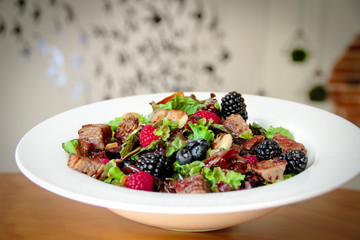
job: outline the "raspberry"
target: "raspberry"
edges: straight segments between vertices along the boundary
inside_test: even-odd
[[[253,164],[259,161],[257,157],[254,155],[249,155],[251,154],[242,156],[244,158],[250,163],[254,163]]]
[[[153,133],[157,129],[153,126],[147,125],[149,126],[145,126],[141,131],[139,137],[140,144],[142,147],[146,147],[152,143],[152,142],[157,140],[161,138]]]
[[[208,123],[211,118],[213,120],[212,124],[220,124],[220,122],[218,117],[214,112],[203,110],[202,110],[195,112],[195,114],[194,115],[199,117],[202,118],[206,118],[207,122]]]
[[[149,173],[142,171],[129,175],[128,177],[127,177],[125,186],[128,188],[139,190],[150,191],[152,191],[153,185],[153,178]]]

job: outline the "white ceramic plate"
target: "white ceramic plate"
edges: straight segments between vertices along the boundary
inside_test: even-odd
[[[271,98],[249,95],[244,95],[247,106],[249,118],[248,122],[256,122],[265,127],[272,126],[282,126],[291,130],[296,140],[303,143],[308,150],[309,164],[307,169],[299,175],[285,181],[271,185],[248,190],[220,193],[187,195],[158,193],[139,191],[123,188],[101,182],[67,167],[67,155],[61,147],[61,143],[77,137],[77,132],[83,124],[96,123],[107,123],[111,120],[128,112],[136,112],[148,115],[151,111],[150,101],[159,101],[172,93],[159,94],[136,96],[109,100],[83,106],[57,115],[43,122],[36,126],[23,136],[16,149],[16,162],[23,174],[35,183],[44,188],[61,196],[85,203],[126,212],[156,214],[176,214],[180,215],[193,214],[219,214],[275,208],[307,199],[326,193],[339,187],[358,175],[360,171],[360,131],[358,127],[346,120],[328,112],[304,105],[292,102]],[[210,93],[194,92],[198,99],[209,99]],[[215,93],[219,102],[225,93]]]

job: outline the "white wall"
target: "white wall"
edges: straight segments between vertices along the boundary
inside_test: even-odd
[[[200,50],[182,55],[184,61],[195,65],[197,69],[188,67],[184,76],[198,80],[193,90],[212,91],[224,91],[237,90],[244,93],[257,94],[261,91],[270,96],[313,105],[331,111],[331,102],[318,103],[310,102],[306,95],[312,84],[314,71],[319,67],[324,71],[324,83],[331,72],[332,67],[356,34],[360,33],[360,0],[309,0],[305,1],[283,0],[225,0],[213,1],[195,1],[183,11],[188,14],[200,3],[203,3],[204,21],[211,21],[206,17],[219,15],[219,28],[215,35],[201,27],[201,32],[191,32],[197,27],[188,25],[194,23],[186,18],[186,14],[181,15],[160,1],[152,2],[164,12],[170,8],[169,14],[178,14],[171,27],[187,35],[183,38],[182,47],[187,50],[191,49],[188,45],[196,43]],[[14,159],[14,152],[16,144],[25,133],[34,126],[47,118],[71,108],[102,99],[108,83],[103,79],[110,75],[113,79],[112,92],[107,93],[112,97],[122,96],[119,90],[122,86],[120,81],[116,81],[118,76],[133,73],[130,68],[120,69],[104,50],[105,46],[99,38],[90,38],[91,31],[83,31],[96,24],[107,26],[126,26],[120,14],[107,14],[99,5],[99,1],[86,1],[87,8],[83,7],[84,1],[80,0],[71,2],[76,14],[76,21],[72,24],[66,21],[65,1],[58,1],[58,5],[51,7],[48,3],[33,0],[29,1],[25,12],[22,16],[10,1],[0,1],[0,24],[6,22],[6,28],[0,36],[0,130],[1,134],[0,141],[2,156],[0,163],[0,172],[18,171]],[[297,28],[302,28],[309,40],[310,59],[304,63],[295,64],[287,58],[293,34]],[[215,61],[222,49],[227,49],[230,54],[229,60],[215,62],[215,76],[202,73],[200,65],[208,59]],[[66,74],[67,80],[64,85],[58,75],[51,77],[47,74],[50,62],[54,60],[53,52],[57,49],[61,50],[63,63],[58,59],[57,70]],[[42,19],[50,19],[37,24],[31,19],[37,4],[42,8]],[[12,32],[15,22],[20,22],[23,27],[23,38],[19,39]],[[96,64],[99,59],[104,62],[103,75],[95,76]],[[155,36],[154,32],[140,31],[131,41],[141,41],[141,34]],[[87,44],[82,44],[77,41],[81,32],[88,33]],[[180,61],[163,54],[159,60],[163,62]],[[360,178],[345,187],[360,189]],[[22,51],[29,45],[31,49],[31,57],[24,57]],[[136,94],[151,92],[155,90],[137,88]],[[122,5],[115,5],[116,1],[110,1],[116,11],[121,11]],[[165,28],[157,31],[170,35],[175,32]],[[40,36],[46,40],[46,51],[40,45]],[[80,62],[81,68],[74,66],[76,56]],[[112,48],[122,48],[111,39]],[[159,91],[173,90],[162,86]],[[136,62],[137,66],[143,66],[147,63]],[[142,17],[146,15],[146,11],[139,11]],[[222,84],[215,84],[216,80]]]

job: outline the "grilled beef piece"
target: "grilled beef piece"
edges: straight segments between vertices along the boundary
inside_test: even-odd
[[[79,137],[79,142],[84,141],[90,144],[89,149],[92,150],[104,150],[106,145],[106,144],[110,143],[112,136],[112,131],[110,126],[106,124],[89,124],[82,126],[82,128],[78,131]],[[82,146],[79,147],[82,148]]]
[[[246,172],[247,166],[247,161],[243,158],[238,155],[235,149],[230,149],[228,150],[221,150],[215,153],[210,157],[203,161],[204,162],[206,167],[212,167],[217,166],[221,168],[222,169],[231,170],[243,174]]]
[[[164,182],[163,187],[161,190],[160,188],[160,192],[171,193],[176,193],[176,192],[175,188],[178,182],[178,180],[168,180]]]
[[[82,173],[86,174],[96,179],[103,181],[107,178],[107,174],[104,171],[105,166],[106,164],[102,162],[97,158],[90,158],[84,157],[74,154],[70,154],[68,159],[67,166]]]
[[[134,130],[138,128],[139,124],[139,120],[136,116],[132,114],[128,114],[123,120],[120,124],[118,128],[116,130],[114,136],[116,139],[122,143],[124,143],[126,139]]]
[[[261,135],[257,135],[253,137],[252,138],[247,140],[243,145],[244,149],[251,151],[256,144],[264,140],[265,138],[265,137]]]
[[[305,153],[307,152],[305,147],[304,145],[293,140],[279,133],[275,133],[273,140],[274,140],[279,143],[280,147],[281,147],[283,152],[286,152],[290,150],[294,150],[297,149],[302,151]]]
[[[232,132],[236,135],[240,135],[241,133],[245,133],[249,130],[251,131],[248,124],[246,122],[242,117],[240,114],[231,114],[231,115],[226,118],[226,119],[222,121],[222,123],[226,129],[230,130]]]
[[[200,193],[209,193],[211,188],[210,184],[200,173],[193,175],[183,180],[178,182],[175,188],[176,193],[185,193],[189,194]]]
[[[287,161],[285,160],[280,160],[277,158],[274,159],[266,160],[254,163],[249,163],[248,166],[248,170],[256,172],[258,174],[267,181],[273,183],[277,181],[278,180],[284,180],[283,176],[286,166]]]
[[[86,157],[90,154],[89,153],[91,145],[88,140],[80,139],[79,140],[79,147],[78,145],[79,153],[80,155]]]
[[[215,183],[215,184],[217,188],[216,190],[219,192],[226,192],[235,190],[231,185],[231,184],[223,182],[224,181],[219,181],[221,182]]]

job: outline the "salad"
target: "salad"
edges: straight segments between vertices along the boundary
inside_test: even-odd
[[[215,94],[211,93],[208,99],[198,100],[195,95],[185,96],[183,92],[177,92],[159,101],[149,103],[152,109],[151,113],[147,115],[131,112],[115,118],[106,123],[85,124],[78,132],[78,138],[62,143],[62,147],[68,154],[67,166],[75,170],[106,183],[128,188],[147,191],[170,193],[199,193],[222,192],[249,189],[283,181],[296,175],[305,170],[308,161],[306,148],[303,144],[296,141],[290,131],[280,126],[271,126],[266,129],[255,122],[249,123],[245,100],[240,92],[233,91],[226,94],[219,103]]]

